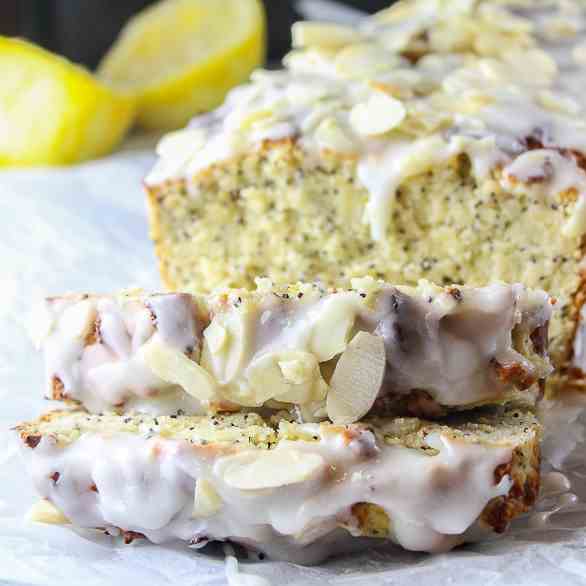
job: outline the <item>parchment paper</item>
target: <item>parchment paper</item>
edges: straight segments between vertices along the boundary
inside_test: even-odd
[[[311,569],[283,563],[240,561],[240,578],[226,574],[223,554],[194,552],[182,546],[158,547],[139,542],[127,547],[91,533],[78,535],[69,529],[25,522],[24,515],[33,501],[33,492],[9,427],[50,407],[42,397],[42,362],[29,341],[24,325],[33,303],[44,295],[75,291],[109,292],[135,285],[153,291],[160,287],[154,256],[149,239],[141,180],[153,161],[151,143],[138,148],[136,142],[113,157],[84,165],[64,169],[0,172],[0,583],[85,586],[113,584],[195,586],[229,584],[306,586],[391,584],[396,585],[523,585],[586,584],[586,519],[579,504],[551,516],[547,529],[532,528],[540,518],[522,519],[505,538],[462,548],[445,555],[431,556],[394,550],[345,557]],[[546,439],[545,452],[549,461],[565,467],[575,492],[586,498],[586,474],[582,399],[575,398],[548,411],[550,426],[555,432]],[[544,510],[555,510],[562,496],[547,497],[539,507]]]

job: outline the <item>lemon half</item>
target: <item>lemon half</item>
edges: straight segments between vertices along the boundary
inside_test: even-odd
[[[98,81],[86,70],[33,44],[14,38],[0,37],[0,165],[27,165],[44,164],[51,165],[73,163],[103,155],[111,151],[124,136],[133,121],[135,110],[134,99],[111,89]]]
[[[264,8],[260,0],[162,0],[133,17],[123,30],[118,40],[99,66],[98,75],[116,86],[135,95],[139,104],[138,122],[146,129],[170,130],[182,127],[196,114],[210,110],[220,105],[229,90],[247,79],[251,72],[263,62],[266,49],[265,35],[266,31]]]

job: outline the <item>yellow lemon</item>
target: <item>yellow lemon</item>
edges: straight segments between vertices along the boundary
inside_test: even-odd
[[[139,124],[147,129],[170,130],[184,126],[195,115],[217,107],[231,88],[245,81],[253,70],[263,62],[266,50],[264,9],[260,0],[163,0],[138,14],[126,25],[117,41],[101,63],[98,72],[102,78],[135,95],[139,104]]]
[[[86,70],[33,44],[14,38],[0,37],[0,165],[54,165],[74,163],[106,154],[112,150],[124,136],[134,119],[135,109],[134,99],[98,81]]]

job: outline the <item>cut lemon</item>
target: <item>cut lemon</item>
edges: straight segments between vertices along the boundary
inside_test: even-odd
[[[111,151],[124,136],[133,121],[135,109],[134,99],[110,88],[98,81],[86,70],[37,46],[18,39],[0,37],[0,165],[32,165],[39,164],[54,165],[78,162],[106,154]]]
[[[101,63],[98,72],[102,78],[126,91],[132,92],[139,101],[139,124],[147,129],[170,130],[182,127],[196,114],[210,110],[220,105],[229,90],[247,79],[251,72],[263,62],[265,53],[265,14],[261,0],[163,0],[136,15],[126,26],[117,41]]]

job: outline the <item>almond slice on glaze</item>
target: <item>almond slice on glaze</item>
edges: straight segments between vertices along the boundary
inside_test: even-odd
[[[354,325],[361,303],[360,298],[353,294],[330,296],[319,308],[319,314],[313,326],[309,343],[309,351],[315,355],[319,363],[326,362],[340,354],[346,349],[351,331]]]
[[[227,385],[238,377],[244,369],[249,357],[253,341],[257,318],[257,310],[248,308],[217,313],[204,333],[204,343],[202,355],[202,365],[207,368],[221,385]]]
[[[27,514],[26,518],[30,521],[39,523],[59,525],[71,524],[70,523],[69,519],[54,505],[46,499],[40,499],[39,501],[32,505]]]
[[[364,332],[359,332],[352,340],[345,351],[341,356],[337,364],[330,382],[330,391],[327,398],[327,410],[329,418],[336,424],[349,424],[357,421],[369,412],[377,397],[382,385],[386,364],[386,356],[383,338]]]
[[[352,153],[357,151],[357,146],[352,139],[343,129],[334,117],[328,117],[320,123],[315,132],[315,138],[320,149],[330,150],[335,152],[346,153]]]
[[[84,300],[72,305],[63,312],[60,321],[60,327],[64,332],[69,332],[78,339],[84,339],[90,331],[94,324],[96,316],[96,310],[94,300]]]
[[[303,482],[316,475],[325,465],[324,459],[318,454],[304,452],[288,448],[268,451],[250,451],[225,458],[218,462],[218,473],[229,486],[242,490],[251,490],[270,489],[299,483]]]
[[[178,350],[172,348],[155,337],[141,349],[145,362],[152,372],[164,381],[173,384],[181,386],[186,393],[202,401],[207,402],[217,397],[215,382],[212,377],[205,369]]]
[[[224,327],[216,321],[212,321],[208,327],[204,330],[203,334],[211,352],[217,354],[223,350],[228,342],[228,333]]]
[[[357,104],[352,110],[350,114],[350,123],[353,129],[359,134],[365,136],[372,136],[381,135],[392,130],[401,124],[406,115],[406,109],[401,101],[381,91],[377,90],[366,102]]]
[[[249,367],[247,375],[253,403],[257,405],[261,405],[272,398],[285,403],[304,404],[325,398],[327,391],[327,385],[321,375],[318,362],[315,356],[308,352],[289,350],[267,354],[255,360]]]
[[[293,47],[297,48],[316,47],[324,47],[339,48],[363,40],[363,36],[353,28],[335,24],[315,22],[306,22],[305,21],[295,23],[292,28],[292,35]]]

